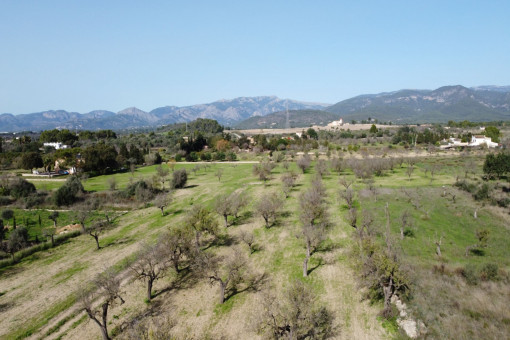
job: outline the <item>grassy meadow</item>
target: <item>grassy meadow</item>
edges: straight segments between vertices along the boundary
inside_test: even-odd
[[[265,183],[252,174],[253,163],[217,163],[194,172],[195,164],[176,164],[175,169],[185,168],[188,172],[187,187],[175,191],[173,200],[162,215],[160,210],[148,204],[116,217],[113,227],[100,237],[101,250],[96,250],[94,240],[87,234],[73,238],[54,248],[28,256],[15,265],[2,269],[0,279],[0,339],[71,339],[100,338],[99,328],[82,312],[76,298],[90,279],[112,265],[122,272],[122,293],[126,302],[111,309],[109,329],[119,338],[126,338],[126,326],[134,320],[151,318],[172,324],[172,334],[181,339],[263,339],[256,323],[262,313],[261,291],[281,292],[295,280],[305,281],[316,294],[319,302],[333,311],[334,339],[389,339],[406,337],[397,328],[395,320],[383,320],[379,314],[383,304],[365,298],[367,293],[359,288],[357,269],[352,266],[353,229],[347,221],[348,209],[339,195],[341,177],[352,180],[359,212],[371,211],[380,236],[385,232],[385,204],[389,207],[391,237],[405,264],[413,268],[413,293],[407,303],[416,318],[425,321],[429,338],[449,338],[457,332],[460,338],[480,338],[495,339],[510,332],[510,311],[493,299],[508,299],[505,279],[469,285],[458,273],[460,269],[473,266],[478,271],[488,263],[497,263],[502,277],[510,268],[510,260],[508,215],[493,207],[480,204],[452,185],[458,176],[464,176],[466,157],[421,157],[410,176],[405,163],[375,178],[372,187],[346,170],[339,174],[332,172],[323,177],[331,224],[325,242],[311,258],[308,277],[302,278],[302,267],[305,251],[299,216],[299,195],[307,189],[316,174],[314,164],[304,175],[292,161],[289,169],[300,175],[273,227],[265,229],[263,220],[254,210],[255,203],[266,192],[281,192],[281,177],[285,171],[281,163],[272,171],[271,179]],[[243,189],[249,198],[249,204],[227,229],[217,215],[221,231],[220,242],[213,242],[206,251],[228,256],[235,247],[247,255],[252,271],[264,278],[260,288],[241,291],[230,296],[223,305],[218,303],[218,286],[173,272],[155,282],[153,302],[145,303],[145,285],[133,279],[126,267],[143,242],[153,242],[169,227],[182,225],[185,215],[194,205],[201,204],[212,208],[217,195]],[[149,180],[156,174],[156,166],[146,166],[130,172],[90,178],[83,182],[85,190],[95,192],[110,191],[111,178],[115,178],[116,190],[125,189],[128,184],[143,178]],[[488,244],[481,253],[465,255],[466,248],[477,243],[476,232],[482,229],[489,230]],[[15,214],[34,221],[39,214],[44,226],[53,225],[46,212],[18,210]],[[408,210],[411,222],[409,235],[400,240],[400,216]],[[240,240],[242,231],[254,233],[256,250],[252,254]],[[50,190],[58,188],[64,182],[31,180],[39,189]],[[63,225],[73,222],[72,212],[62,212],[58,224]],[[442,258],[437,257],[435,242],[440,238],[442,242]],[[474,173],[480,171],[482,159],[471,156],[475,165]],[[432,164],[440,164],[433,176],[425,169]],[[38,235],[40,228],[34,225],[30,230],[32,236]],[[497,311],[496,321],[489,321]]]

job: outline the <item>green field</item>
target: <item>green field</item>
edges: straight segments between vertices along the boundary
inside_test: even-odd
[[[309,284],[317,295],[319,302],[334,311],[334,324],[339,339],[368,338],[401,338],[394,321],[384,321],[378,316],[382,302],[372,303],[365,298],[365,291],[358,289],[358,269],[352,267],[353,228],[347,223],[347,209],[339,194],[341,177],[353,180],[360,219],[364,211],[370,211],[374,217],[377,230],[382,239],[385,223],[384,206],[388,203],[391,225],[391,236],[405,263],[413,268],[416,292],[408,303],[415,317],[425,321],[431,337],[436,338],[443,328],[471,323],[464,332],[478,338],[484,322],[488,322],[489,307],[478,312],[470,305],[475,297],[499,296],[504,288],[504,279],[488,290],[485,283],[470,287],[455,273],[456,269],[472,265],[478,270],[488,263],[497,263],[500,270],[507,272],[510,268],[509,232],[506,218],[493,208],[474,201],[471,195],[452,186],[466,162],[460,157],[440,158],[422,158],[409,178],[406,163],[373,179],[373,188],[364,180],[356,179],[350,170],[324,175],[323,182],[327,190],[326,202],[332,223],[323,246],[311,257],[309,277],[302,278],[302,265],[305,253],[299,216],[299,195],[307,189],[315,175],[314,165],[304,174],[300,175],[274,226],[268,229],[254,210],[255,203],[266,192],[281,191],[280,176],[286,171],[280,163],[272,172],[270,180],[265,184],[252,174],[253,164],[233,163],[216,163],[195,173],[191,171],[195,164],[177,164],[176,169],[185,168],[189,171],[187,187],[175,191],[173,201],[165,210],[165,216],[155,207],[137,209],[118,218],[113,229],[100,237],[101,250],[95,250],[94,240],[89,235],[82,235],[50,250],[34,254],[2,271],[0,305],[5,305],[6,316],[0,320],[0,338],[23,338],[31,333],[39,337],[48,333],[77,339],[83,334],[93,338],[99,336],[99,329],[91,322],[84,323],[74,297],[88,280],[108,266],[125,267],[143,241],[153,242],[169,227],[181,225],[187,211],[199,203],[212,208],[217,195],[243,189],[250,199],[240,218],[229,228],[224,228],[219,217],[221,236],[205,251],[227,256],[235,246],[245,252],[254,271],[267,275],[266,287],[279,293],[294,280],[301,280]],[[203,280],[189,280],[172,273],[156,283],[153,306],[144,303],[144,289],[142,284],[127,280],[122,284],[127,303],[113,308],[110,329],[118,331],[122,324],[140,316],[150,307],[155,316],[172,316],[177,323],[172,330],[178,337],[186,335],[216,338],[221,335],[231,338],[262,338],[253,323],[260,313],[260,291],[250,290],[237,292],[223,306],[217,303],[218,287]],[[87,191],[108,191],[114,176],[118,191],[143,178],[149,180],[156,174],[156,166],[137,168],[134,174],[126,173],[89,178],[83,184]],[[485,229],[490,233],[488,244],[481,254],[465,256],[465,248],[476,243],[476,230]],[[447,314],[437,320],[437,314],[451,312],[451,305],[460,293],[474,296],[459,303],[462,317],[455,322]],[[16,210],[17,218],[35,221],[40,213],[43,227],[54,223],[47,218],[48,212]],[[399,227],[401,213],[406,210],[410,213],[412,234],[401,241]],[[427,288],[442,291],[445,306],[437,306],[437,313],[427,303]],[[239,238],[242,231],[253,232],[257,251],[250,254]],[[505,312],[496,322],[504,334],[509,331]],[[433,177],[424,170],[429,164],[442,164]],[[63,212],[58,225],[72,222],[72,213]],[[442,238],[442,259],[435,254],[435,240]],[[459,287],[454,295],[451,286],[436,286],[445,280]],[[446,266],[446,274],[436,274],[434,269],[441,264]],[[41,231],[34,226],[30,232],[33,237]],[[296,173],[301,173],[293,162],[290,169]],[[486,338],[495,338],[492,328]],[[47,305],[47,299],[54,299],[55,304]],[[219,168],[222,172],[221,180],[217,176]],[[476,209],[479,218],[472,218]]]

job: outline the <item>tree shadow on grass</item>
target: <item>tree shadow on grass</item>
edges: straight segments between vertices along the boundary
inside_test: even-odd
[[[253,217],[253,212],[249,211],[247,211],[242,214],[237,217],[239,218],[235,218],[232,224],[233,225],[241,225],[249,222],[247,221]]]
[[[322,258],[318,258],[318,263],[314,266],[308,269],[307,274],[309,275],[318,268],[324,265],[325,264]]]
[[[267,284],[269,280],[269,276],[265,272],[259,275],[255,275],[248,279],[243,288],[239,289],[235,287],[226,294],[224,302],[237,295],[241,293],[249,291],[258,292]]]
[[[194,279],[194,276],[189,267],[181,269],[175,280],[171,284],[164,288],[160,290],[153,293],[152,297],[155,298],[170,291],[175,290],[187,289],[192,288],[195,284],[199,282],[199,280]]]

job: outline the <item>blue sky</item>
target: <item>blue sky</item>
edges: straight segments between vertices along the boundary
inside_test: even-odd
[[[167,105],[184,106],[243,96],[272,95],[306,101],[333,103],[359,94],[385,92],[406,88],[435,88],[445,85],[510,85],[510,1],[157,1],[36,1],[2,0],[0,4],[0,111],[18,114],[54,109],[83,112],[99,109],[115,111],[132,106],[145,110]]]

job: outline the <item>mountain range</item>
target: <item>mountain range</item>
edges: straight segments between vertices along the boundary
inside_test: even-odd
[[[128,108],[116,113],[104,110],[98,110],[83,114],[61,110],[51,110],[35,113],[15,115],[6,113],[0,115],[0,132],[35,131],[57,128],[62,128],[83,130],[110,129],[117,130],[146,127],[153,127],[180,122],[192,121],[198,118],[209,118],[217,120],[222,125],[233,125],[248,118],[255,116],[263,116],[268,114],[285,110],[292,110],[309,109],[314,110],[327,108],[328,104],[310,103],[287,99],[281,99],[275,96],[260,96],[258,97],[241,97],[230,100],[221,100],[211,103],[183,107],[171,106],[160,107],[147,112],[134,107]]]
[[[15,115],[6,113],[0,115],[0,132],[31,131],[59,128],[96,130],[97,129],[109,129],[118,130],[145,127],[149,128],[179,122],[191,121],[200,118],[211,118],[224,125],[244,128],[285,127],[287,110],[289,113],[291,126],[299,127],[314,124],[324,124],[340,118],[346,121],[372,118],[397,124],[406,123],[427,123],[465,120],[478,121],[510,120],[510,86],[480,86],[469,88],[457,85],[443,87],[433,90],[404,90],[375,94],[360,95],[337,103],[333,105],[303,102],[289,99],[281,99],[274,96],[242,97],[229,100],[221,100],[211,103],[181,107],[173,106],[160,107],[147,112],[134,107],[125,109],[116,113],[104,110],[98,110],[83,114],[61,110],[52,110],[35,113]]]

